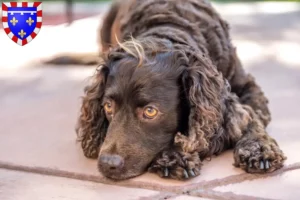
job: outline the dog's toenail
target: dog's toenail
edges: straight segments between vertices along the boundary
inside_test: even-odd
[[[194,177],[196,176],[194,171],[192,170],[194,169],[190,169],[189,172],[190,175]]]
[[[270,168],[270,164],[268,160],[266,160],[265,165],[265,169],[269,169]]]
[[[253,166],[252,161],[250,161],[249,164],[249,168],[252,168]]]
[[[264,169],[264,162],[262,161],[260,161],[260,169]]]
[[[164,177],[167,177],[169,175],[169,171],[168,168],[164,168]]]
[[[185,178],[187,178],[185,179],[189,178],[188,174],[186,170],[183,171],[184,177]]]
[[[192,170],[194,171],[196,175],[199,175],[200,174],[200,170],[196,168]]]
[[[243,162],[245,161],[245,157],[244,156],[240,156],[240,161]]]

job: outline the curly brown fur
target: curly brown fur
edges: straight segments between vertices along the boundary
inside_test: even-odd
[[[108,125],[108,122],[104,115],[103,108],[99,104],[103,97],[104,93],[104,84],[106,75],[108,71],[106,67],[102,66],[97,70],[95,75],[94,75],[90,85],[85,88],[85,95],[82,100],[82,104],[78,121],[76,129],[78,136],[79,141],[81,141],[81,146],[83,150],[85,156],[91,158],[97,158],[99,152],[100,146],[103,142],[106,134],[106,130]]]
[[[81,137],[83,151],[87,157],[96,157],[99,151],[98,163],[99,169],[105,176],[115,179],[123,179],[136,176],[147,170],[157,173],[161,176],[183,179],[199,175],[203,159],[220,153],[229,148],[234,148],[235,165],[249,172],[269,172],[282,167],[285,157],[275,141],[266,133],[265,128],[270,121],[270,113],[267,105],[268,101],[261,89],[256,83],[253,77],[244,71],[229,37],[229,27],[206,0],[129,0],[120,1],[113,5],[104,20],[104,27],[101,31],[102,44],[105,51],[102,70],[94,76],[95,82],[88,87],[84,98],[78,125],[78,132]],[[158,110],[156,118],[145,118],[144,113],[149,106]],[[109,114],[103,108],[108,102],[113,110]]]

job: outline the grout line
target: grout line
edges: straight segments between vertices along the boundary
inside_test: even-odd
[[[221,186],[229,185],[230,184],[234,184],[246,181],[250,181],[252,180],[259,179],[276,176],[284,173],[290,171],[300,169],[300,162],[296,162],[298,163],[291,164],[286,166],[271,173],[263,174],[251,174],[247,173],[236,175],[229,176],[221,179],[215,179],[211,181],[204,181],[200,183],[195,183],[184,186],[186,189],[186,191],[190,191],[200,189],[209,189]]]
[[[164,192],[169,192],[179,194],[188,194],[196,190],[201,190],[208,189],[208,191],[215,187],[222,186],[230,184],[234,184],[242,182],[246,180],[251,180],[258,179],[275,176],[283,173],[289,171],[300,169],[300,162],[289,165],[282,168],[274,172],[267,174],[245,174],[229,176],[221,179],[215,179],[211,181],[205,181],[197,183],[179,186],[166,186],[159,184],[150,183],[141,181],[131,181],[133,180],[115,181],[111,180],[102,176],[93,175],[89,175],[81,173],[70,172],[62,170],[42,167],[37,167],[18,165],[12,163],[2,162],[0,160],[0,168],[11,170],[26,172],[45,175],[75,179],[85,181],[89,181],[93,182],[126,187],[131,188],[137,188],[154,190]]]
[[[140,181],[125,180],[121,181],[114,181],[105,177],[98,175],[89,175],[81,173],[73,172],[57,169],[41,167],[34,167],[30,166],[18,165],[12,163],[4,162],[0,161],[0,169],[5,169],[31,173],[51,176],[68,178],[73,179],[84,181],[88,181],[93,182],[106,184],[110,185],[121,186],[131,188],[137,188],[154,190],[164,192],[173,192],[181,194],[182,192],[180,188],[178,188],[172,189],[172,186],[163,186],[165,185],[151,183]]]

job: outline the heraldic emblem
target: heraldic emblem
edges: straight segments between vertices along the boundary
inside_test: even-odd
[[[16,43],[22,46],[26,45],[30,42],[36,37],[40,30],[42,25],[42,2],[6,2],[2,4],[2,21],[4,30],[10,39]]]

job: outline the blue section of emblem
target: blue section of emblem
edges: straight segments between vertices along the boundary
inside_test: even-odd
[[[9,28],[13,34],[22,40],[26,38],[31,35],[31,34],[34,30],[36,26],[37,20],[37,8],[35,7],[9,7],[8,10],[8,24]]]
[[[8,11],[24,11],[26,8],[26,11],[37,11],[37,8],[35,7],[8,7]]]

